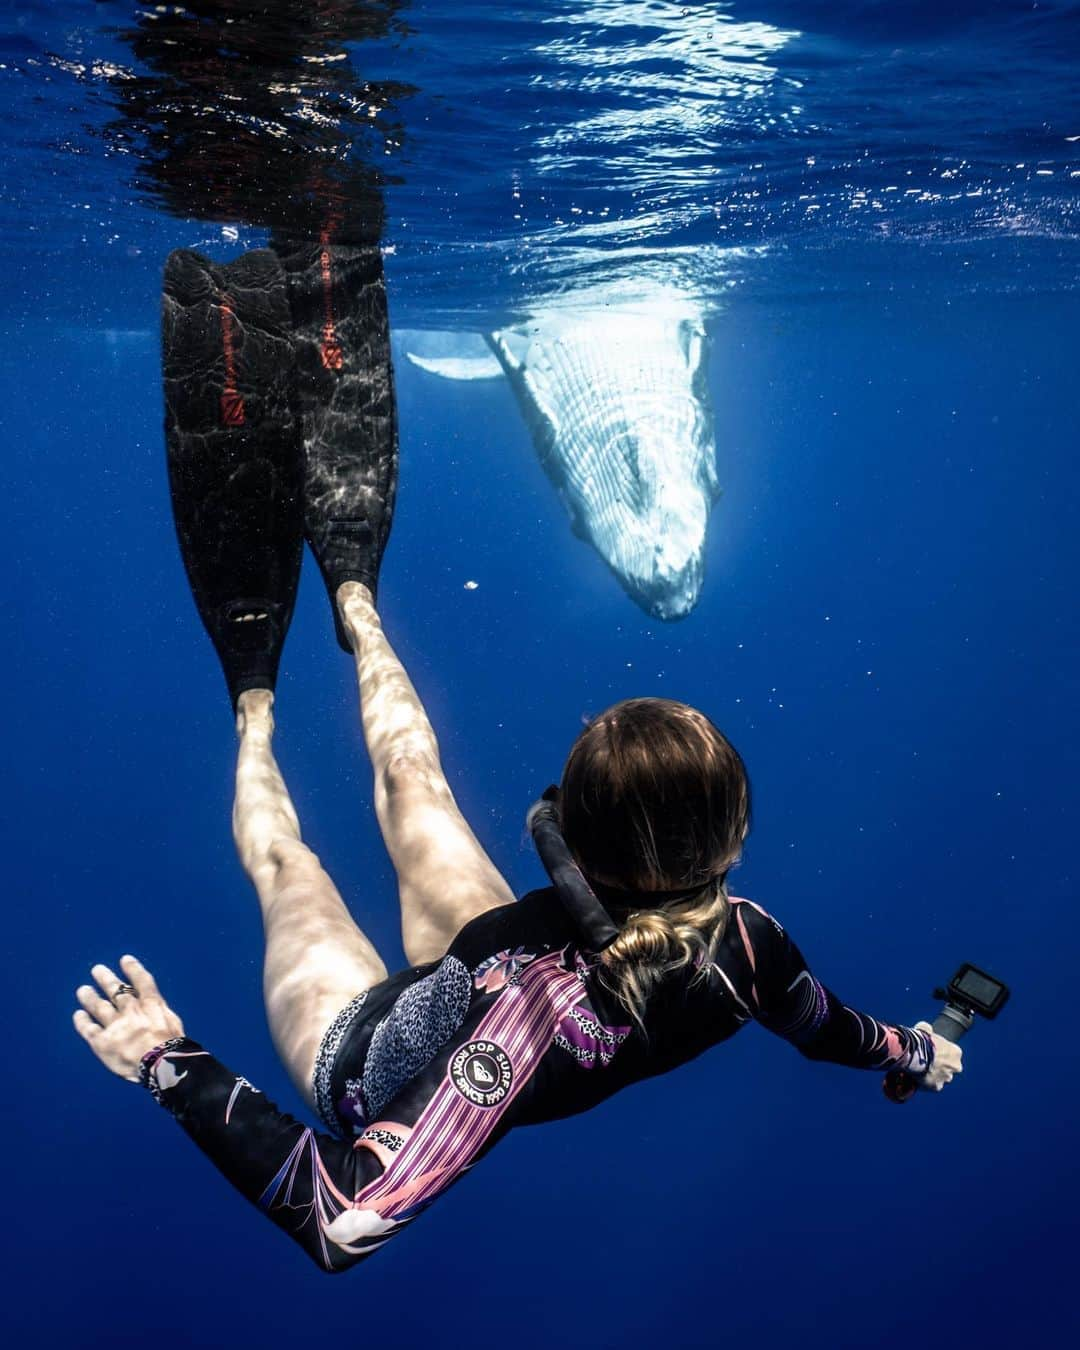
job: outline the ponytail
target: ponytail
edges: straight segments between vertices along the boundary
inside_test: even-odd
[[[624,1006],[640,1029],[644,1032],[644,1010],[651,994],[668,977],[692,968],[691,984],[705,978],[726,929],[730,907],[722,881],[717,878],[700,896],[659,908],[631,912],[617,937],[602,953],[598,973],[601,984]]]

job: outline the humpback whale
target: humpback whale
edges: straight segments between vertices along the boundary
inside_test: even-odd
[[[597,550],[630,596],[652,617],[670,621],[685,617],[696,605],[703,581],[703,560],[710,509],[719,492],[713,423],[706,383],[707,334],[703,311],[694,299],[678,289],[659,286],[630,300],[614,288],[576,294],[571,301],[539,307],[522,322],[483,335],[414,331],[400,334],[409,361],[432,374],[456,380],[506,377],[514,391],[542,466],[563,501],[575,533]]]

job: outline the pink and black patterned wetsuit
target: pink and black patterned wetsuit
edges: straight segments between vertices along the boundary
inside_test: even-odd
[[[757,904],[736,898],[714,962],[697,981],[671,979],[648,1002],[645,1037],[596,979],[597,955],[586,949],[552,889],[478,916],[463,929],[441,961],[401,972],[354,1000],[328,1030],[316,1072],[316,1100],[333,1134],[318,1133],[287,1115],[190,1039],[171,1042],[148,1057],[145,1077],[151,1090],[231,1182],[328,1272],[339,1272],[369,1255],[431,1203],[515,1125],[536,1123],[582,1112],[630,1084],[685,1063],[755,1019],[809,1057],[881,1072],[896,1067],[923,1074],[933,1061],[933,1040],[921,1031],[884,1024],[846,1006],[816,980],[783,928]]]

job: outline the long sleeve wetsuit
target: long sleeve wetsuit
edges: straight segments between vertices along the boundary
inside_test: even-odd
[[[443,1192],[513,1126],[583,1112],[628,1084],[674,1068],[756,1020],[809,1057],[882,1072],[896,1067],[923,1074],[933,1061],[933,1039],[923,1032],[884,1023],[848,1007],[817,981],[780,923],[750,901],[732,899],[730,919],[713,961],[684,981],[667,981],[649,1001],[643,1035],[596,979],[597,956],[582,948],[552,892],[544,891],[479,916],[464,928],[441,961],[396,975],[364,997],[334,1033],[326,1090],[335,1112],[329,1122],[348,1139],[316,1132],[283,1112],[192,1040],[171,1041],[148,1060],[147,1085],[224,1175],[328,1272],[338,1272],[368,1256]]]

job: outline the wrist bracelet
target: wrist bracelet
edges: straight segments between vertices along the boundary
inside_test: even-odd
[[[181,1036],[171,1038],[153,1048],[142,1056],[140,1063],[139,1084],[148,1090],[159,1105],[163,1104],[162,1091],[153,1072],[159,1060],[165,1055],[180,1048],[187,1039]]]

